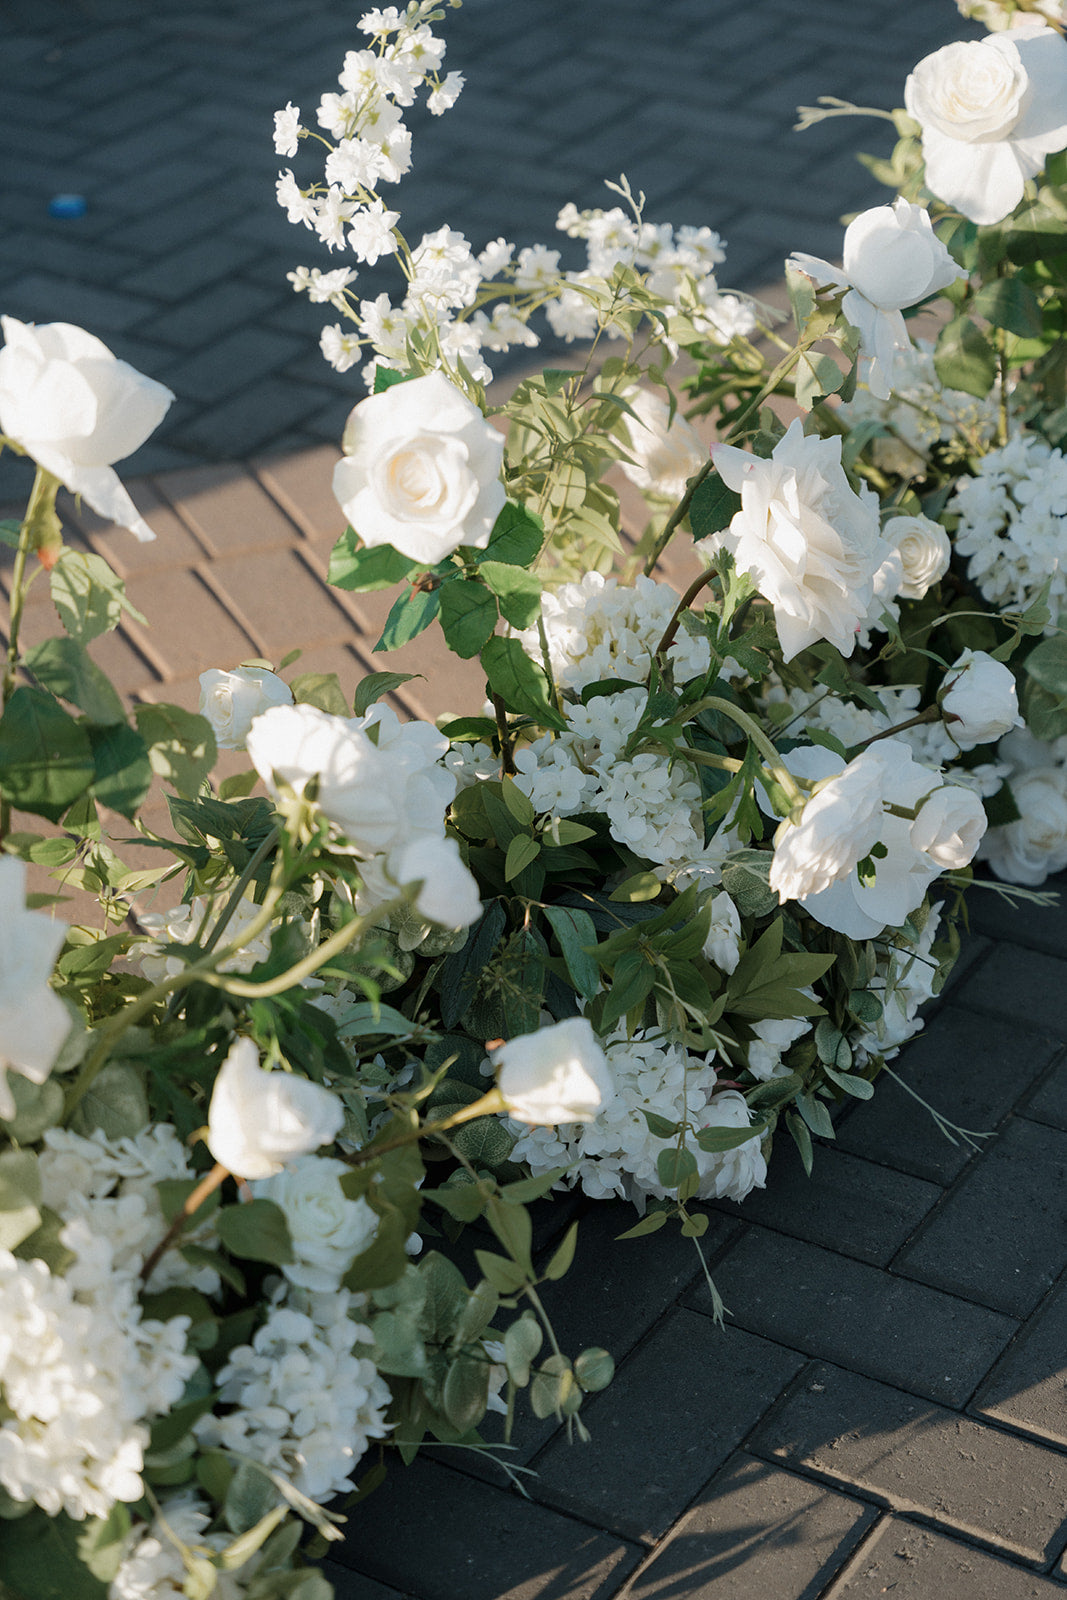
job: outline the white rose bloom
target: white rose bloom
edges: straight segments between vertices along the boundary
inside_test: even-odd
[[[949,670],[940,699],[941,712],[949,733],[961,751],[967,751],[1000,738],[1012,729],[1024,725],[1018,709],[1015,678],[1010,669],[984,652],[966,649]]]
[[[1047,156],[1067,146],[1067,42],[1052,29],[1042,27],[992,35],[980,41],[952,43],[923,58],[905,83],[905,106],[921,126],[927,188],[978,225],[994,225],[1010,215],[1023,197],[1025,181],[1039,174]]]
[[[102,516],[128,529],[144,542],[155,538],[111,467],[139,448],[161,421],[174,398],[171,391],[115,357],[98,338],[66,322],[32,326],[6,315],[0,319],[6,343],[0,354],[0,432],[19,444],[34,460]]]
[[[335,1139],[344,1122],[344,1109],[340,1099],[325,1088],[283,1070],[265,1072],[259,1065],[258,1051],[251,1038],[237,1038],[218,1073],[209,1107],[207,1145],[215,1161],[237,1177],[248,1180],[269,1177],[282,1171],[287,1163]]]
[[[952,546],[947,533],[940,524],[922,515],[893,517],[883,528],[883,536],[894,547],[902,562],[904,582],[897,592],[898,598],[921,600],[930,588],[943,577],[949,566]]]
[[[1048,876],[1067,868],[1067,774],[1061,767],[1028,768],[1011,779],[1012,794],[1020,816],[1012,823],[990,829],[983,843],[982,855],[997,876],[1008,882],[1033,887],[1042,885]]]
[[[254,1184],[254,1194],[275,1201],[286,1215],[295,1259],[280,1266],[288,1281],[311,1291],[335,1291],[353,1260],[373,1242],[379,1218],[364,1198],[348,1199],[339,1182],[351,1169],[341,1160],[309,1154],[297,1159],[280,1172]]]
[[[733,901],[724,890],[714,894],[711,903],[711,920],[708,934],[702,949],[703,956],[725,973],[732,973],[736,968],[740,959],[741,926],[739,913]]]
[[[505,440],[466,396],[440,372],[396,384],[354,406],[342,437],[344,456],[335,469],[332,489],[346,516],[365,546],[389,545],[416,561],[435,565],[462,545],[485,548],[506,496],[500,477]]]
[[[26,865],[11,855],[0,857],[0,1118],[13,1119],[17,1108],[6,1076],[11,1071],[37,1084],[45,1083],[70,1029],[71,1018],[59,997],[49,988],[49,978],[66,935],[66,925],[43,912],[25,909]]]
[[[947,871],[963,869],[972,860],[986,831],[987,819],[980,797],[973,789],[950,782],[932,791],[922,803],[917,817],[910,828],[911,840],[915,847],[929,856],[939,869]]]
[[[209,720],[219,749],[242,749],[254,718],[272,707],[293,704],[292,691],[282,679],[268,669],[240,667],[230,672],[210,668],[199,676],[201,690],[199,714]]]
[[[394,880],[402,886],[421,880],[421,886],[414,902],[415,910],[428,921],[450,929],[468,927],[480,917],[482,908],[478,884],[463,861],[456,840],[450,837],[433,838],[423,837],[402,846],[389,855],[389,869]]]
[[[890,396],[898,353],[910,351],[911,345],[902,312],[968,274],[957,265],[933,230],[927,210],[898,196],[893,205],[874,207],[858,215],[845,231],[841,272],[824,260],[797,252],[790,261],[820,284],[828,283],[847,289],[842,302],[843,314],[860,333],[862,355],[867,360],[866,380],[871,393],[882,400]]]
[[[386,708],[373,708],[366,718],[344,719],[303,704],[274,708],[257,717],[247,737],[248,755],[274,797],[279,795],[278,779],[300,796],[313,778],[318,780],[317,804],[324,815],[366,856],[385,852],[421,836],[441,836],[444,813],[456,793],[456,778],[437,764],[448,743],[429,725],[417,722],[403,724]],[[374,743],[367,730],[378,727],[378,743]]]
[[[857,632],[872,600],[874,576],[890,552],[879,531],[876,499],[869,491],[853,492],[841,464],[841,440],[805,436],[798,418],[778,443],[770,459],[763,459],[726,445],[711,447],[716,468],[726,485],[742,495],[742,506],[725,533],[715,537],[733,553],[739,570],[750,572],[759,592],[771,602],[785,660],[820,640],[829,640],[845,657],[852,653]]]
[[[885,820],[884,801],[887,785],[887,766],[895,758],[911,761],[910,750],[898,740],[887,740],[873,746],[820,785],[804,806],[799,823],[784,822],[778,833],[768,883],[779,895],[780,903],[817,894],[850,873],[880,839]]]
[[[699,471],[707,459],[707,449],[690,423],[678,412],[672,418],[666,401],[648,391],[635,386],[622,395],[636,415],[623,412],[621,416],[633,460],[620,462],[621,470],[639,489],[677,501],[685,494],[688,479]]]
[[[583,1018],[572,1018],[514,1038],[495,1051],[493,1059],[498,1069],[498,1086],[511,1116],[522,1123],[551,1126],[593,1120],[614,1095],[615,1087],[608,1061],[588,1021]]]

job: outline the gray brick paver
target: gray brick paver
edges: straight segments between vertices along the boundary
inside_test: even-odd
[[[895,1600],[1024,1600],[1061,1600],[1063,1589],[1049,1578],[1019,1568],[954,1539],[895,1517],[887,1517],[848,1565],[843,1577],[825,1594],[825,1600],[881,1600],[888,1594]]]
[[[868,1496],[896,1510],[927,1520],[1034,1566],[1045,1567],[1060,1554],[1067,1539],[1067,1456],[833,1366],[814,1366],[785,1402],[747,1443],[755,1454]]]

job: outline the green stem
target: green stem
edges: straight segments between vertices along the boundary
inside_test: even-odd
[[[385,919],[394,911],[407,903],[407,896],[400,895],[340,928],[327,940],[285,972],[272,979],[257,984],[211,970],[196,972],[200,979],[230,994],[243,998],[269,998],[296,985],[325,965],[361,933]],[[196,970],[188,967],[187,972]]]
[[[558,1358],[563,1359],[562,1352],[559,1345],[550,1320],[539,1296],[532,1285],[526,1285],[523,1291],[532,1304],[542,1323],[547,1334],[554,1353]]]
[[[783,764],[778,751],[759,725],[750,715],[728,700],[714,695],[703,699],[690,709],[690,715],[694,716],[705,709],[712,710],[726,716],[738,726],[756,746],[764,760],[768,769],[795,806],[803,806],[806,796],[794,777]]]
[[[501,1114],[507,1111],[507,1105],[499,1089],[495,1088],[445,1119],[412,1128],[410,1136],[395,1138],[380,1144],[376,1144],[344,1156],[345,1161],[351,1166],[359,1166],[374,1160],[380,1155],[442,1132],[460,1124],[485,1115]]]
[[[700,574],[690,585],[680,600],[656,648],[655,656],[662,656],[673,642],[682,616],[702,589],[717,575],[717,570],[713,565]]]
[[[893,737],[897,734],[917,726],[941,720],[941,712],[938,706],[932,705],[912,718],[876,734],[852,748],[852,760],[876,742]]]

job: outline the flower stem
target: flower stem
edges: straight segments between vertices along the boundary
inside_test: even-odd
[[[700,574],[692,582],[679,602],[656,648],[656,656],[663,655],[673,642],[682,616],[702,589],[717,575],[717,570],[713,565]]]
[[[166,1233],[146,1258],[140,1270],[141,1282],[147,1282],[161,1257],[180,1234],[186,1222],[230,1174],[227,1168],[217,1162],[189,1195],[181,1209],[173,1219]]]
[[[691,717],[703,710],[713,710],[728,717],[744,732],[756,747],[763,758],[769,771],[794,805],[802,807],[807,798],[793,776],[784,765],[777,750],[753,717],[728,700],[717,696],[708,696],[689,709]]]
[[[407,903],[406,896],[400,895],[338,929],[331,937],[288,970],[274,978],[258,983],[249,982],[209,969],[195,973],[200,979],[233,995],[244,998],[268,998],[284,992],[315,972],[351,943],[361,933],[385,919],[392,912]],[[188,967],[187,972],[195,971]]]
[[[373,1145],[343,1156],[347,1163],[353,1166],[364,1165],[383,1154],[482,1116],[506,1112],[507,1105],[498,1089],[494,1088],[478,1099],[448,1117],[435,1122],[413,1127],[410,1136],[394,1138],[381,1144]]]

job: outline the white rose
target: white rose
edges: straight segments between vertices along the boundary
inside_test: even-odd
[[[795,253],[791,261],[818,283],[848,288],[841,305],[845,317],[859,332],[861,353],[868,363],[865,377],[872,394],[881,399],[889,398],[898,354],[912,349],[902,312],[966,275],[934,232],[927,210],[900,197],[891,206],[874,207],[858,215],[845,231],[841,272],[822,259]]]
[[[876,500],[869,490],[854,493],[841,466],[841,440],[805,436],[797,418],[766,460],[726,445],[711,447],[716,469],[728,486],[741,494],[743,506],[718,540],[733,552],[739,570],[750,572],[759,592],[771,602],[785,660],[820,640],[829,640],[845,657],[851,654],[873,595],[874,576],[890,552],[880,533]]]
[[[350,1170],[343,1161],[309,1154],[292,1162],[284,1170],[254,1184],[255,1195],[275,1201],[286,1215],[295,1260],[282,1264],[281,1271],[290,1282],[312,1291],[336,1291],[354,1258],[373,1242],[379,1218],[364,1198],[349,1199],[344,1193],[339,1182]]]
[[[449,929],[468,927],[480,917],[482,908],[479,888],[477,882],[463,861],[456,840],[450,837],[423,837],[400,847],[389,856],[389,870],[395,881],[402,886],[421,880],[421,886],[413,903],[420,917]]]
[[[973,789],[950,782],[933,791],[923,801],[910,830],[911,841],[916,848],[929,856],[939,869],[947,871],[962,869],[972,860],[986,831],[987,819],[980,797]]]
[[[470,400],[439,371],[398,384],[357,404],[350,413],[343,436],[344,456],[335,469],[333,491],[350,523],[366,546],[389,545],[415,561],[435,565],[463,544],[484,549],[506,498],[500,475],[505,440]]]
[[[130,530],[143,542],[154,538],[111,466],[139,448],[159,424],[174,398],[171,391],[115,357],[99,339],[72,324],[57,323],[34,326],[5,315],[0,320],[6,342],[0,354],[0,432],[19,444],[35,461],[102,516]]]
[[[1011,791],[1020,817],[1010,824],[991,828],[984,839],[982,855],[997,876],[1008,882],[1033,887],[1042,885],[1048,876],[1067,868],[1067,775],[1059,766],[1025,770],[1011,779]]]
[[[1039,173],[1047,156],[1067,146],[1067,44],[1054,30],[1042,27],[992,34],[981,41],[952,43],[923,58],[905,82],[905,106],[921,126],[927,188],[978,225],[993,225],[1008,217],[1023,197],[1025,181]]]
[[[620,461],[621,470],[639,489],[678,501],[686,492],[687,480],[699,471],[707,459],[707,449],[690,423],[677,412],[672,420],[667,402],[646,390],[634,386],[623,394],[635,414],[621,413],[632,461]]]
[[[292,691],[282,679],[268,669],[240,667],[230,672],[212,668],[201,674],[199,680],[201,690],[199,713],[210,722],[219,749],[242,749],[254,718],[272,707],[293,704]]]
[[[334,1139],[344,1123],[344,1108],[337,1096],[320,1086],[284,1070],[264,1071],[259,1065],[258,1051],[252,1040],[243,1036],[234,1042],[217,1076],[209,1108],[207,1146],[215,1161],[239,1178],[249,1180],[273,1176],[289,1162]]]
[[[555,1125],[594,1120],[600,1108],[615,1096],[615,1085],[609,1063],[587,1019],[575,1017],[511,1039],[494,1053],[494,1063],[498,1068],[498,1086],[512,1118],[535,1125]]]
[[[962,752],[997,739],[1023,723],[1018,708],[1015,678],[1009,668],[984,652],[966,649],[949,670],[939,699],[942,714],[947,730]]]
[[[279,797],[279,779],[300,796],[313,778],[318,780],[317,805],[360,853],[373,856],[410,842],[416,835],[442,832],[444,812],[455,795],[456,778],[436,765],[430,754],[441,737],[432,729],[429,742],[423,736],[424,724],[397,724],[401,735],[392,739],[383,733],[381,745],[374,745],[366,730],[370,719],[344,719],[303,704],[272,709],[257,717],[247,737],[248,755],[274,797]]]
[[[769,877],[770,886],[778,893],[781,902],[817,894],[850,873],[879,840],[885,819],[883,802],[887,784],[886,766],[901,749],[911,753],[900,741],[888,740],[872,746],[834,776],[821,782],[805,805],[799,823],[784,822],[778,832]]]
[[[948,569],[951,555],[951,543],[945,529],[938,523],[922,515],[893,517],[883,528],[883,535],[899,554],[902,562],[904,581],[897,594],[901,598],[916,600],[922,599],[933,584],[939,581]]]
[[[61,1000],[48,985],[51,972],[66,935],[66,925],[43,912],[25,908],[27,865],[13,856],[0,856],[0,1118],[14,1118],[16,1105],[6,1077],[11,1071],[38,1085],[45,1082],[65,1040],[72,1020]]]

